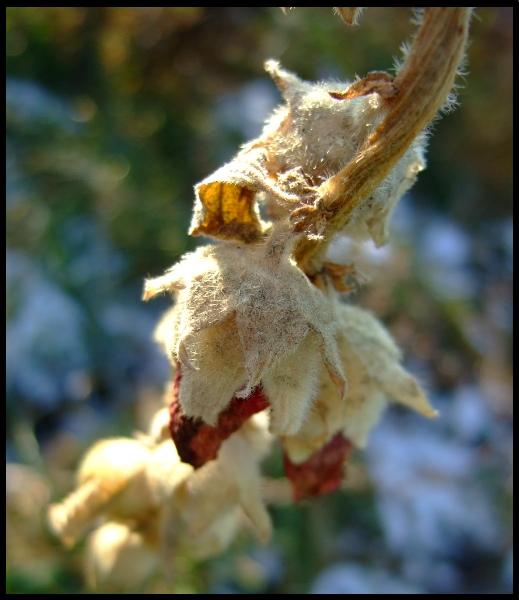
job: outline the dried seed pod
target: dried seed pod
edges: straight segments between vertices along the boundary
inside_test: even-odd
[[[126,438],[118,438],[100,441],[89,450],[80,466],[77,479],[78,487],[62,503],[50,505],[48,515],[51,528],[66,544],[73,544],[95,518],[101,514],[117,520],[141,520],[157,510],[162,502],[173,494],[176,488],[192,472],[192,467],[181,462],[173,444],[169,440],[153,447],[143,440]]]
[[[391,77],[386,73],[376,72],[352,83],[325,82],[313,83],[303,81],[293,74],[282,69],[276,61],[266,61],[265,67],[276,83],[285,101],[269,118],[260,137],[245,145],[233,159],[195,187],[196,196],[190,234],[195,235],[208,235],[221,239],[230,239],[252,242],[260,239],[268,228],[259,218],[257,202],[264,201],[269,208],[269,214],[280,217],[296,210],[312,210],[318,198],[317,187],[352,160],[387,113],[388,103],[395,92]],[[413,184],[417,173],[425,167],[424,152],[425,137],[420,135],[376,190],[353,213],[344,231],[356,237],[371,236],[379,246],[387,241],[387,222],[398,199]],[[343,11],[360,9],[338,9]]]
[[[272,439],[267,430],[268,422],[265,415],[261,413],[247,420],[240,430],[224,441],[216,460],[209,462],[192,474],[179,489],[175,497],[175,504],[171,506],[169,521],[173,524],[173,530],[178,532],[178,520],[180,520],[188,538],[195,538],[207,531],[222,517],[239,506],[248,517],[260,541],[267,541],[271,533],[271,522],[263,500],[262,479],[258,464],[271,447]],[[172,510],[177,518],[171,516]]]
[[[109,521],[91,534],[87,548],[87,573],[91,587],[123,591],[140,586],[157,565],[158,557],[167,558],[180,546],[187,546],[196,556],[206,557],[218,552],[231,542],[239,527],[242,513],[247,516],[260,540],[265,541],[270,537],[271,524],[263,499],[259,462],[270,448],[272,438],[268,432],[268,418],[264,413],[243,423],[242,429],[224,443],[219,457],[204,468],[194,473],[192,466],[181,462],[170,439],[152,446],[148,440],[118,438],[99,442],[85,456],[78,473],[79,488],[62,503],[51,508],[51,521],[56,532],[66,541],[74,541],[95,518],[103,516]]]
[[[338,337],[341,356],[348,379],[348,391],[343,401],[337,401],[330,377],[324,372],[317,398],[302,428],[296,435],[285,437],[283,441],[284,448],[291,463],[302,464],[309,460],[338,433],[358,447],[363,447],[370,432],[378,421],[389,399],[406,406],[429,418],[435,417],[437,413],[430,405],[418,382],[401,365],[401,353],[388,332],[377,319],[368,312],[353,306],[342,304],[337,308],[342,332]]]
[[[87,541],[85,561],[86,580],[91,589],[100,591],[127,592],[137,592],[158,567],[159,561],[156,548],[149,537],[144,532],[134,529],[130,525],[119,522],[107,522],[91,533]]]
[[[146,463],[150,454],[150,449],[140,441],[126,438],[116,438],[99,441],[86,454],[79,468],[77,478],[77,489],[60,503],[51,505],[48,512],[49,526],[67,545],[73,544],[97,515],[106,510],[110,502],[116,501],[122,514],[139,512],[143,504],[149,503],[145,489],[141,495],[138,484],[134,493],[125,494],[122,502],[118,495],[136,479],[142,477]]]
[[[177,305],[167,314],[157,330],[157,337],[172,360],[180,363],[182,371],[179,400],[186,416],[199,417],[209,425],[216,425],[219,415],[234,397],[247,398],[257,386],[264,385],[272,411],[272,430],[277,433],[295,432],[300,426],[311,403],[323,363],[339,387],[339,396],[344,390],[345,380],[339,359],[335,337],[336,323],[333,302],[311,283],[290,257],[292,239],[285,223],[279,223],[265,242],[251,245],[222,244],[202,247],[186,256],[163,276],[146,282],[144,299],[163,291],[171,291],[176,295]]]

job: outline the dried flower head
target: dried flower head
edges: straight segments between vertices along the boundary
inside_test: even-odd
[[[50,527],[66,544],[71,545],[79,538],[96,517],[103,513],[116,520],[134,519],[138,520],[155,510],[164,499],[172,494],[175,489],[192,471],[192,467],[181,462],[173,445],[169,440],[151,448],[143,439],[116,438],[99,441],[87,452],[78,470],[77,489],[61,502],[50,506],[48,513]]]
[[[306,463],[338,434],[358,447],[364,447],[370,432],[377,423],[389,400],[402,404],[429,418],[437,416],[437,412],[432,408],[418,382],[401,365],[401,353],[388,332],[377,319],[368,312],[357,307],[341,304],[337,310],[341,325],[340,334],[338,338],[341,357],[349,382],[347,394],[343,401],[338,401],[333,393],[333,385],[328,376],[323,372],[320,390],[306,420],[298,434],[284,438],[283,443],[288,460],[296,465]]]
[[[271,536],[271,523],[263,496],[262,481],[259,465],[261,460],[271,448],[272,439],[267,430],[269,417],[264,413],[258,413],[244,423],[240,430],[224,441],[216,460],[210,461],[192,474],[179,491],[174,508],[178,518],[174,523],[179,519],[186,530],[186,538],[194,538],[206,531],[217,521],[238,506],[248,518],[256,534],[261,541],[266,542]]]
[[[107,521],[90,535],[87,556],[87,574],[92,587],[113,587],[123,590],[137,586],[155,567],[160,557],[169,557],[180,547],[184,547],[197,556],[205,557],[222,550],[234,537],[245,518],[261,541],[270,538],[271,524],[264,500],[259,463],[270,449],[272,438],[268,431],[268,415],[260,413],[244,423],[240,430],[223,443],[218,458],[197,471],[181,461],[171,440],[153,442],[151,437],[142,436],[137,439],[120,438],[98,442],[87,453],[78,471],[78,488],[62,502],[49,508],[49,521],[54,532],[67,544],[75,542],[87,528],[102,518]],[[130,569],[133,561],[142,562],[139,568]],[[152,422],[162,419],[163,414],[160,410]],[[125,578],[124,569],[132,570]]]
[[[343,392],[345,380],[335,341],[336,323],[334,305],[324,293],[312,285],[290,257],[291,241],[285,228],[280,223],[265,242],[248,245],[229,243],[202,247],[186,256],[163,276],[146,282],[144,295],[145,300],[162,291],[171,291],[176,297],[176,305],[158,326],[157,337],[174,363],[179,363],[182,371],[179,399],[182,409],[187,416],[200,418],[209,425],[216,425],[218,417],[234,397],[246,398],[261,384],[272,408],[271,427],[274,433],[294,433],[300,426],[315,394],[323,363],[339,387],[338,396]]]
[[[437,416],[437,412],[432,408],[419,384],[401,365],[401,353],[388,332],[377,319],[368,312],[342,303],[337,309],[340,325],[339,345],[341,357],[348,380],[348,391],[343,401],[337,401],[330,378],[324,372],[318,395],[302,427],[296,435],[283,437],[285,455],[285,471],[292,483],[294,500],[330,492],[339,487],[342,481],[345,461],[352,446],[364,447],[370,432],[378,422],[389,400],[402,404],[429,418]]]
[[[72,545],[96,516],[105,509],[109,502],[121,492],[134,477],[140,475],[143,470],[149,455],[149,449],[137,440],[120,438],[116,439],[103,440],[95,444],[84,457],[78,471],[77,480],[77,489],[73,492],[63,501],[57,504],[53,504],[49,507],[48,516],[50,528],[68,545]],[[136,499],[136,503],[147,502],[138,495]]]
[[[266,204],[270,213],[278,218],[296,210],[312,209],[318,198],[316,188],[353,159],[368,137],[382,121],[388,110],[388,99],[393,93],[392,78],[385,73],[374,72],[367,78],[351,83],[328,82],[320,83],[305,82],[292,73],[282,69],[275,60],[265,62],[266,71],[271,75],[282,94],[285,103],[271,114],[259,138],[246,144],[235,158],[196,186],[196,199],[190,233],[194,235],[209,235],[221,239],[236,239],[250,242],[259,239],[268,226],[260,220],[257,204],[258,200]],[[394,207],[402,195],[414,182],[417,173],[425,167],[424,154],[424,135],[417,138],[400,160],[366,201],[353,214],[346,228],[346,232],[357,237],[371,236],[379,246],[387,242],[387,222]]]
[[[172,439],[182,460],[196,468],[217,457],[222,442],[239,429],[246,420],[254,414],[267,408],[269,404],[262,388],[258,385],[245,399],[234,396],[229,404],[219,415],[215,426],[209,425],[200,418],[186,416],[183,411],[179,399],[182,382],[182,370],[180,364],[177,364],[171,395],[169,411],[169,431]]]
[[[134,590],[158,564],[186,548],[197,557],[207,557],[226,548],[245,520],[261,541],[268,541],[272,529],[259,465],[271,446],[273,434],[282,436],[285,468],[295,500],[331,492],[342,484],[344,465],[353,446],[362,447],[390,399],[431,418],[436,414],[418,383],[401,365],[401,354],[388,332],[369,312],[337,302],[335,290],[348,291],[356,266],[326,261],[324,251],[338,232],[356,240],[372,239],[378,246],[387,243],[388,223],[394,207],[425,166],[425,129],[446,102],[466,45],[470,9],[437,7],[426,10],[410,52],[394,77],[378,70],[350,83],[308,83],[269,60],[265,65],[285,101],[268,119],[260,136],[242,147],[235,158],[197,185],[190,234],[215,237],[218,242],[187,254],[162,276],[145,281],[144,299],[169,291],[176,301],[158,326],[155,336],[168,355],[176,373],[168,392],[170,407],[157,413],[148,435],[102,441],[89,450],[79,470],[77,490],[49,509],[49,524],[65,543],[73,543],[95,521],[106,520],[89,539],[87,569],[92,585]],[[346,23],[355,24],[362,9],[341,7],[335,9]]]
[[[109,521],[100,526],[89,535],[87,542],[85,560],[86,581],[89,587],[94,590],[122,592],[134,592],[140,589],[157,567],[159,560],[153,539],[148,539],[146,533],[135,529],[126,523]]]

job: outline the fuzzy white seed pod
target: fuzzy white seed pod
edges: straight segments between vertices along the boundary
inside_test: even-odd
[[[264,414],[255,416],[244,423],[241,429],[228,438],[222,445],[218,457],[194,472],[177,491],[173,504],[169,507],[164,519],[164,532],[168,527],[174,532],[169,535],[174,536],[176,531],[183,530],[188,538],[195,540],[209,530],[224,516],[238,507],[244,512],[260,541],[265,542],[270,538],[272,527],[263,496],[263,487],[259,464],[262,458],[271,447],[272,438],[267,429],[268,422]]]
[[[126,438],[116,438],[99,441],[87,452],[79,468],[77,478],[77,488],[64,501],[49,506],[48,517],[50,528],[68,545],[73,544],[95,517],[106,510],[111,503],[115,503],[122,516],[140,511],[143,503],[150,503],[145,491],[139,494],[139,483],[120,499],[120,494],[138,479],[143,477],[144,469],[150,454],[150,449],[140,441]]]
[[[317,187],[353,160],[388,112],[387,98],[393,94],[392,79],[387,73],[373,72],[367,78],[353,82],[306,82],[280,67],[277,61],[269,60],[264,65],[282,94],[284,102],[267,120],[260,136],[244,146],[233,159],[195,187],[196,197],[190,233],[194,235],[208,235],[221,239],[232,239],[251,242],[260,238],[268,228],[259,217],[257,201],[266,202],[270,216],[277,218],[318,200]],[[388,221],[394,207],[404,192],[412,186],[418,172],[424,168],[425,135],[419,135],[410,147],[373,193],[355,209],[345,229],[346,234],[363,239],[370,236],[378,246],[386,243]]]
[[[264,413],[255,415],[244,423],[241,430],[224,443],[219,457],[196,472],[192,466],[181,461],[171,440],[153,444],[149,435],[142,439],[118,438],[97,442],[86,454],[78,470],[78,487],[63,502],[50,506],[49,519],[52,529],[65,543],[72,544],[99,517],[106,517],[111,523],[91,536],[89,560],[92,581],[119,580],[121,561],[145,551],[154,538],[161,541],[158,547],[169,552],[190,538],[198,556],[207,556],[229,543],[238,526],[228,514],[241,510],[248,516],[259,538],[263,541],[269,537],[271,529],[270,520],[263,502],[259,463],[270,449],[272,437],[268,432],[268,416]],[[137,532],[132,529],[136,523],[143,529]]]
[[[49,522],[52,530],[67,544],[73,544],[96,517],[102,514],[116,520],[141,520],[157,510],[161,504],[173,495],[176,489],[192,472],[191,466],[181,462],[173,443],[169,440],[153,446],[148,439],[118,438],[100,441],[90,449],[83,460],[78,472],[77,487],[64,501],[49,508]]]
[[[265,243],[242,245],[230,243],[202,247],[186,256],[163,276],[146,282],[144,295],[146,299],[161,291],[171,291],[176,297],[176,304],[158,326],[156,337],[173,361],[181,364],[180,404],[186,415],[201,418],[208,424],[214,425],[220,412],[228,405],[233,396],[246,398],[256,386],[263,384],[272,408],[272,430],[276,433],[295,432],[301,424],[314,396],[323,365],[338,384],[338,396],[344,391],[345,379],[339,358],[335,336],[337,325],[333,303],[327,295],[315,287],[295,264],[290,255],[292,241],[284,223],[279,223]]]
[[[128,524],[117,522],[107,522],[90,534],[86,545],[85,565],[86,579],[90,588],[97,591],[112,592],[135,592],[142,588],[146,581],[158,567],[159,561],[156,549],[142,532],[132,529]]]
[[[353,306],[342,304],[337,309],[341,326],[341,333],[338,338],[341,356],[348,379],[348,390],[344,401],[337,401],[333,384],[328,375],[324,372],[316,400],[303,426],[297,435],[284,437],[284,447],[293,463],[301,463],[339,432],[359,447],[364,447],[370,432],[377,423],[389,400],[402,404],[429,418],[437,417],[437,412],[432,408],[419,384],[401,365],[401,353],[389,333],[377,319],[368,312]]]

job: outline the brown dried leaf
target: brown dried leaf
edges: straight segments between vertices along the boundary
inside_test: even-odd
[[[218,182],[200,184],[196,189],[198,198],[203,206],[202,218],[196,217],[196,222],[190,230],[190,235],[206,235],[213,236],[223,239],[241,239],[247,243],[258,238],[262,230],[259,218],[254,205],[255,192],[245,187],[230,183]]]
[[[178,363],[172,389],[172,395],[170,407],[170,420],[169,425],[170,433],[182,461],[191,465],[195,468],[199,468],[207,462],[216,458],[222,442],[241,427],[244,422],[252,415],[265,409],[269,406],[268,401],[261,388],[255,388],[246,399],[233,398],[227,408],[220,413],[215,427],[206,424],[199,418],[189,417],[183,414],[179,399],[182,382],[181,367]]]
[[[189,234],[194,235],[205,235],[226,240],[235,240],[249,243],[258,240],[266,230],[266,224],[261,221],[257,207],[256,194],[262,190],[285,202],[297,202],[298,197],[286,192],[278,186],[275,177],[270,175],[267,163],[266,140],[262,136],[244,147],[233,159],[195,186],[195,203]]]

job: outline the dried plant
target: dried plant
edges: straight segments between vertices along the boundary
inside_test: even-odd
[[[79,471],[77,490],[49,511],[52,528],[67,543],[73,542],[101,518],[105,523],[91,534],[88,550],[88,572],[91,583],[122,587],[121,574],[131,569],[135,588],[159,565],[159,557],[172,557],[181,547],[206,557],[230,544],[244,515],[260,540],[267,541],[272,531],[259,464],[277,437],[285,451],[285,468],[295,500],[331,492],[342,484],[345,463],[353,447],[363,447],[389,401],[395,401],[431,418],[436,415],[418,381],[403,368],[401,353],[385,328],[372,314],[344,302],[340,296],[350,289],[347,278],[356,274],[346,255],[342,264],[326,262],[325,251],[337,233],[356,240],[370,238],[379,246],[388,243],[388,223],[395,205],[425,167],[426,130],[439,111],[452,105],[451,91],[464,54],[471,11],[467,8],[427,8],[421,17],[417,33],[395,77],[379,71],[345,84],[304,82],[272,60],[264,66],[281,92],[283,103],[267,120],[260,136],[242,147],[234,158],[196,186],[191,234],[213,237],[213,243],[186,255],[164,275],[145,281],[144,300],[167,291],[175,301],[158,326],[155,337],[171,361],[174,377],[165,397],[169,407],[158,412],[146,437],[101,441],[88,452]],[[346,24],[357,24],[361,8],[335,8]]]

